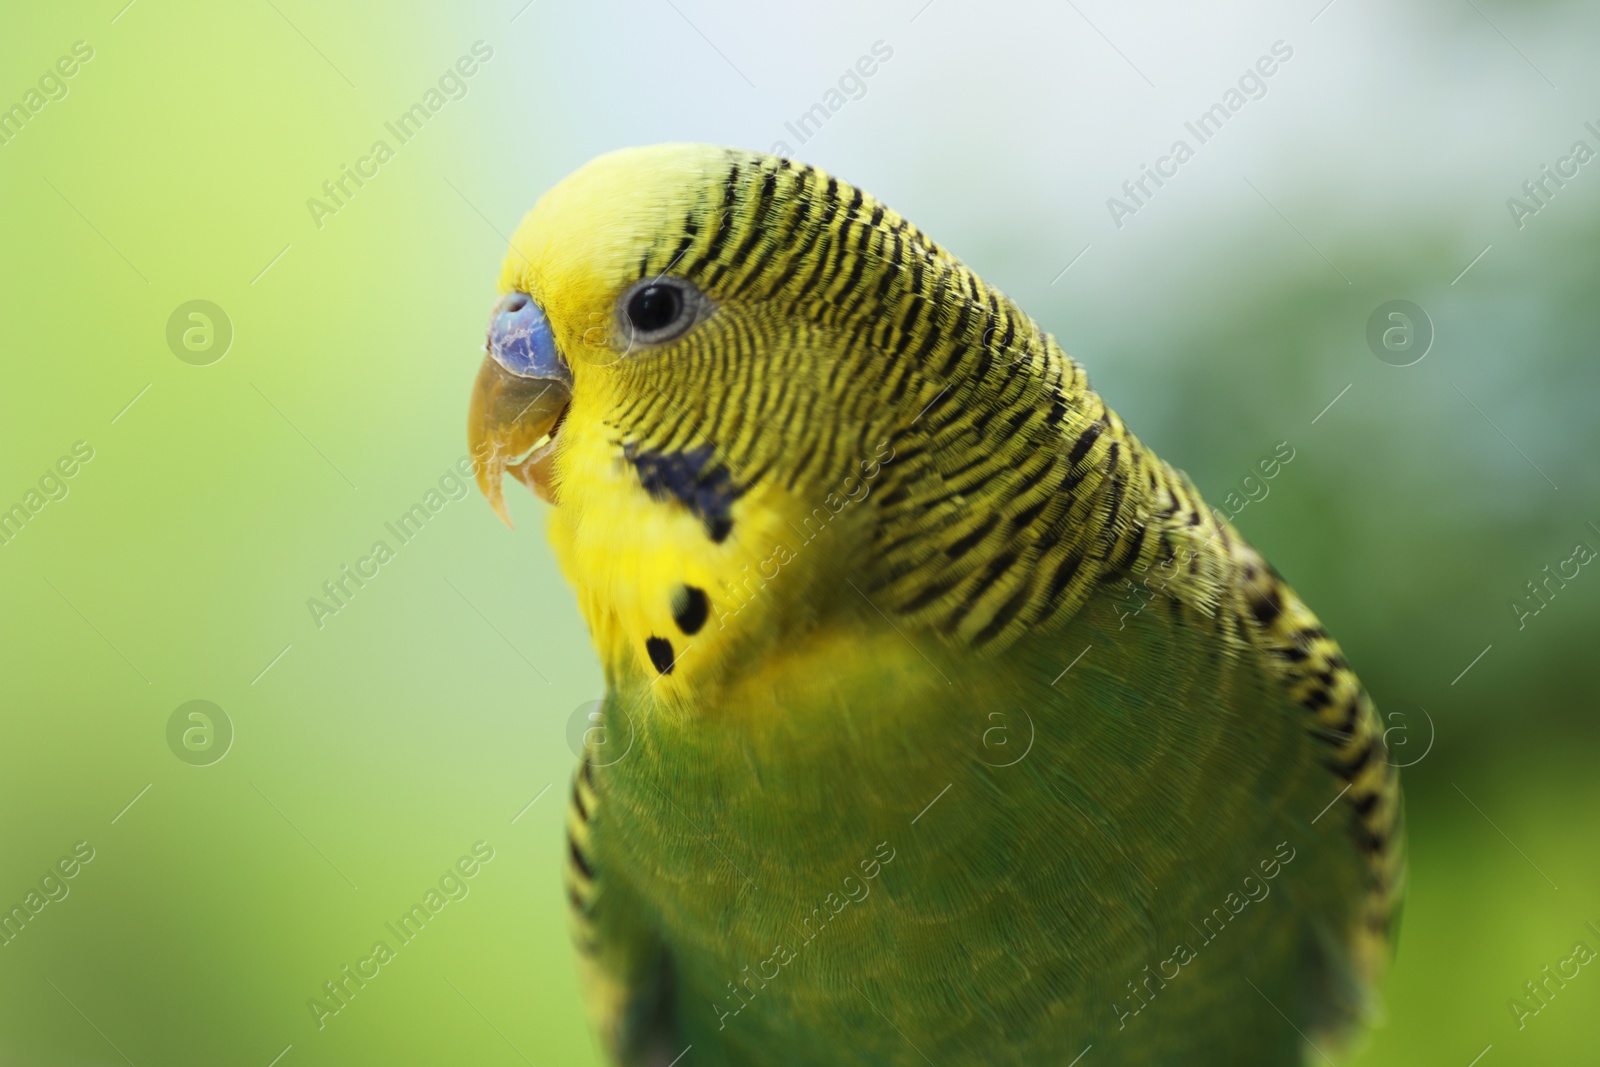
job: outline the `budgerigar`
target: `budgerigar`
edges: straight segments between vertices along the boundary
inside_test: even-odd
[[[623,1065],[1280,1065],[1336,1059],[1372,1013],[1391,949],[1404,877],[1401,794],[1374,705],[1317,618],[1181,473],[1141,445],[1041,326],[915,226],[858,188],[791,160],[718,147],[667,144],[603,155],[549,190],[519,226],[506,256],[468,422],[481,487],[503,517],[502,476],[511,472],[550,503],[549,536],[586,620],[607,680],[602,717],[571,787],[566,878],[587,999],[607,1058]]]

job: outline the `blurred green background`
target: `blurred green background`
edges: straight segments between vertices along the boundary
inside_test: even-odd
[[[1506,202],[1581,139],[1600,149],[1600,75],[1590,55],[1600,13],[1579,4],[1424,3],[1393,12],[1368,3],[987,5],[945,0],[762,10],[708,2],[395,4],[373,9],[270,0],[232,5],[112,0],[8,11],[0,41],[0,132],[0,509],[24,508],[0,545],[0,909],[39,907],[0,947],[0,1062],[22,1064],[593,1063],[569,954],[559,868],[572,713],[601,687],[584,627],[543,543],[541,504],[513,493],[514,533],[451,477],[464,449],[464,405],[506,236],[544,188],[598,152],[678,138],[786,150],[873,190],[962,256],[1052,329],[1130,425],[1219,503],[1282,440],[1296,456],[1235,521],[1315,606],[1389,716],[1410,805],[1411,888],[1385,1023],[1357,1059],[1363,1065],[1592,1064],[1600,1029],[1600,977],[1585,968],[1520,1027],[1509,1002],[1600,927],[1599,570],[1586,566],[1523,626],[1511,604],[1583,542],[1599,551],[1600,162],[1585,165],[1519,226]],[[1120,227],[1107,204],[1278,40],[1294,57]],[[331,1018],[307,1007],[477,844],[494,857]],[[1395,367],[1367,347],[1368,317],[1395,298],[1421,306],[1434,336],[1423,360]],[[802,144],[786,128],[880,40],[894,56]],[[173,712],[193,699],[213,702],[231,725],[197,754],[168,739]],[[382,539],[395,555],[320,621],[306,604]],[[211,301],[210,334],[169,345],[169,321],[190,301]],[[433,491],[442,505],[405,545],[385,528]],[[385,127],[433,90],[438,107],[403,142]],[[349,166],[369,175],[333,203],[321,189]],[[65,881],[49,876],[80,841],[94,856]],[[393,158],[363,163],[382,138]]]

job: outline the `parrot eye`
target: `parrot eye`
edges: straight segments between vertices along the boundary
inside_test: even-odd
[[[705,302],[700,293],[688,283],[679,279],[660,277],[644,280],[625,293],[619,303],[632,343],[650,345],[672,340],[687,331],[698,319]]]

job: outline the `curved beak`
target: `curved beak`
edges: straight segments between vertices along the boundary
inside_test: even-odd
[[[572,395],[567,381],[554,377],[520,376],[509,372],[492,354],[486,357],[478,372],[469,405],[468,438],[478,486],[507,527],[513,526],[503,499],[502,484],[504,475],[509,471],[544,501],[556,503],[550,474],[556,436]]]

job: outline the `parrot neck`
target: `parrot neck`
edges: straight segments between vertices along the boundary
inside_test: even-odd
[[[1082,370],[1029,320],[1026,335],[1005,349],[968,345],[955,369],[968,372],[927,404],[926,412],[895,438],[895,458],[878,501],[876,604],[912,625],[935,630],[960,645],[1004,647],[1029,630],[1056,625],[1076,612],[1097,589],[1122,582],[1162,558],[1215,553],[1218,547],[1187,549],[1187,542],[1213,538],[1219,527],[1188,482],[1141,444],[1089,386]]]

